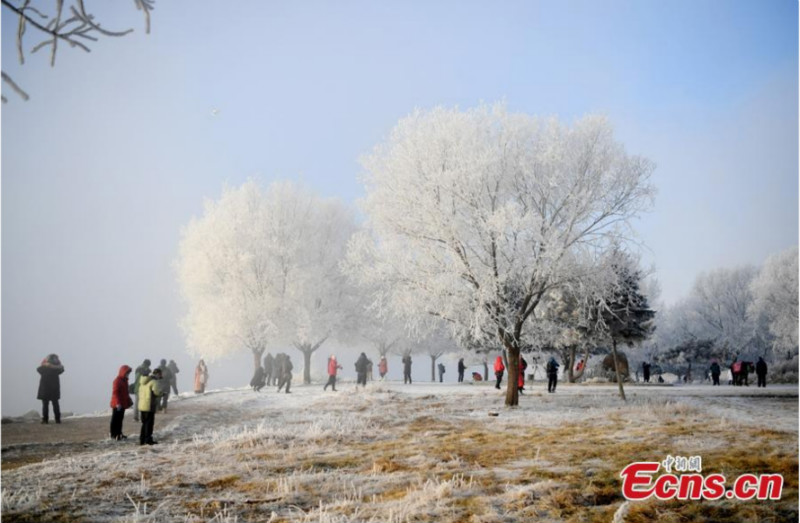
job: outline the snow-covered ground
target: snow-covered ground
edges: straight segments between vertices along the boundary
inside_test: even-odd
[[[86,450],[5,471],[2,475],[3,521],[267,521],[610,521],[623,502],[619,487],[619,471],[630,461],[663,459],[666,455],[702,455],[705,472],[722,471],[730,478],[742,473],[784,472],[787,486],[781,502],[643,502],[625,507],[627,521],[647,521],[655,518],[726,521],[757,518],[780,520],[797,516],[797,449],[798,421],[797,386],[775,386],[767,389],[699,386],[627,386],[628,402],[618,400],[616,385],[560,385],[557,394],[548,394],[541,383],[532,384],[516,409],[503,408],[503,393],[486,384],[404,384],[371,382],[364,390],[343,382],[337,392],[323,392],[321,385],[294,387],[290,395],[234,389],[185,398],[170,405],[177,416],[163,425],[156,416],[156,447],[139,447],[134,437],[125,442],[97,441],[86,444]],[[125,428],[132,436],[135,428],[129,418]]]

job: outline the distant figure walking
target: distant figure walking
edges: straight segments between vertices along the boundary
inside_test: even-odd
[[[336,391],[336,380],[337,374],[339,369],[342,369],[342,366],[338,364],[335,355],[331,354],[328,360],[328,365],[327,369],[329,378],[328,381],[322,390],[327,390],[327,386],[331,386],[333,391]]]
[[[138,422],[140,419],[138,407],[139,399],[139,394],[138,389],[140,377],[149,375],[151,371],[151,362],[149,359],[145,359],[141,365],[137,367],[135,371],[133,392],[135,396],[135,399],[133,407],[134,411],[134,420]]]
[[[710,369],[712,380],[712,386],[719,386],[720,382],[719,380],[721,372],[721,368],[719,364],[716,360],[713,360]]]
[[[505,365],[504,365],[502,356],[497,356],[494,363],[494,370],[496,378],[496,384],[495,388],[499,390],[502,381],[505,369]]]
[[[40,379],[37,398],[42,401],[42,424],[48,424],[49,420],[49,404],[52,403],[55,422],[61,424],[61,413],[59,404],[60,396],[60,380],[59,376],[64,372],[64,368],[56,354],[51,354],[43,359],[37,371],[40,375]]]
[[[194,391],[197,394],[204,394],[208,378],[208,370],[206,365],[203,359],[200,359],[197,366],[195,370]]]
[[[410,354],[406,354],[402,359],[404,376],[404,384],[412,384],[411,371],[412,360]]]
[[[171,388],[173,392],[176,396],[178,395],[177,382],[177,378],[176,374],[180,372],[178,367],[174,360],[170,360],[167,367],[171,373],[170,384]]]
[[[264,369],[259,365],[255,370],[254,375],[250,383],[251,388],[256,392],[260,392],[261,389],[265,386],[266,382]]]
[[[265,375],[266,385],[271,386],[275,384],[275,376],[274,359],[272,355],[268,352],[263,361],[263,366]]]
[[[168,402],[170,394],[170,384],[172,380],[172,374],[165,359],[162,359],[158,368],[161,370],[161,383],[158,385],[162,388],[162,392],[159,398],[157,405],[159,411],[163,410],[165,413],[167,412]]]
[[[443,376],[446,371],[445,366],[443,363],[439,363],[437,367],[438,369],[439,383],[443,382]]]
[[[139,441],[141,445],[153,445],[158,443],[153,440],[154,421],[158,405],[158,398],[162,393],[164,385],[162,381],[162,372],[160,368],[156,368],[150,375],[143,375],[140,379],[138,386],[139,397],[138,408],[142,420]]]
[[[458,368],[457,366],[458,374],[458,382],[462,384],[464,377],[464,373],[466,369],[463,358],[460,358],[458,362]]]
[[[277,391],[280,392],[285,385],[285,392],[290,394],[290,389],[292,377],[293,364],[291,363],[290,356],[283,353],[279,353],[280,359],[278,386]]]
[[[545,368],[548,379],[548,392],[553,394],[556,390],[558,371],[559,365],[553,356],[548,361]]]
[[[366,386],[367,377],[369,361],[365,353],[363,351],[355,363],[355,368],[357,375],[357,385],[361,385]]]
[[[388,372],[388,364],[387,360],[385,356],[381,356],[378,367],[381,380],[384,380],[385,377]]]
[[[757,387],[766,387],[767,364],[760,356],[755,366],[757,377]]]
[[[118,375],[114,380],[112,386],[112,394],[110,404],[112,411],[112,415],[110,425],[110,438],[116,440],[128,439],[123,433],[123,423],[125,410],[131,407],[133,402],[130,396],[128,378],[133,369],[127,365],[122,365],[119,370]]]
[[[649,383],[650,381],[650,374],[651,364],[647,362],[643,362],[642,365],[643,375],[643,379],[645,383]]]

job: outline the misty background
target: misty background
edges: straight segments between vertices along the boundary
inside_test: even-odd
[[[550,2],[247,2],[223,9],[219,3],[156,2],[150,35],[144,35],[144,20],[131,1],[89,7],[107,29],[136,29],[130,35],[93,42],[91,54],[62,46],[52,69],[47,52],[29,55],[20,67],[15,46],[17,18],[2,10],[2,67],[32,97],[28,103],[6,90],[2,110],[2,415],[17,415],[38,407],[36,366],[47,353],[58,353],[67,370],[62,376],[62,411],[89,412],[108,408],[111,384],[120,365],[174,359],[179,367],[178,390],[191,390],[196,361],[187,354],[179,322],[184,313],[173,269],[182,227],[202,213],[204,198],[218,199],[224,184],[238,185],[252,177],[263,183],[285,178],[301,180],[321,194],[354,203],[363,195],[358,158],[384,139],[397,121],[417,107],[458,106],[505,100],[509,110],[573,120],[587,113],[606,113],[629,152],[644,155],[658,164],[653,180],[658,189],[655,208],[638,222],[644,265],[653,265],[665,305],[686,296],[698,273],[720,267],[762,263],[770,255],[798,243],[798,4],[792,1]],[[246,351],[210,365],[209,389],[247,385],[252,375],[252,355]],[[378,359],[367,347],[327,344],[314,354],[312,377],[324,378],[327,355],[337,353],[346,378],[354,378],[353,362],[361,350]],[[430,358],[415,354],[414,379],[430,380]],[[299,350],[275,347],[292,355],[296,383],[301,382],[302,360]],[[455,357],[444,357],[447,382],[456,380]],[[391,356],[389,378],[401,379],[400,356]],[[29,29],[25,51],[40,41]]]

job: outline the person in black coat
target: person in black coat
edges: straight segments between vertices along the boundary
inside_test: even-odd
[[[466,369],[463,358],[460,358],[458,362],[458,381],[459,383],[463,382],[464,377],[464,373]]]
[[[366,386],[368,367],[369,360],[363,351],[355,363],[355,369],[357,373],[357,385],[361,385]]]
[[[404,380],[404,384],[412,384],[411,371],[412,360],[410,355],[405,355],[402,359],[403,366]]]
[[[721,372],[721,368],[718,362],[714,360],[711,365],[710,370],[712,378],[712,384],[715,386],[721,385],[720,384],[719,380]]]
[[[52,402],[55,421],[57,424],[61,424],[61,415],[59,403],[60,397],[60,380],[59,375],[64,372],[64,368],[56,354],[49,354],[42,362],[37,371],[40,375],[40,381],[38,391],[37,398],[42,401],[42,424],[47,424],[49,421],[49,403]]]
[[[253,378],[251,380],[250,385],[254,391],[259,392],[266,384],[266,377],[264,369],[260,366],[256,368]]]
[[[766,383],[767,365],[761,356],[755,366],[756,367],[757,381],[757,387],[766,387]]]

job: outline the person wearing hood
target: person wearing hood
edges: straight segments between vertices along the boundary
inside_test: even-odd
[[[553,394],[556,390],[558,370],[559,366],[554,357],[551,357],[547,363],[545,368],[548,379],[548,392]]]
[[[324,386],[323,390],[327,390],[327,386],[331,386],[333,391],[336,391],[335,384],[336,386],[336,379],[338,370],[343,368],[338,364],[335,355],[331,354],[329,358],[327,368],[329,379],[325,386]]]
[[[138,408],[141,418],[140,445],[153,445],[158,443],[153,440],[154,421],[158,405],[158,400],[162,393],[162,372],[159,367],[153,371],[151,375],[144,375],[140,378],[138,386]]]
[[[290,387],[291,385],[293,365],[290,359],[290,356],[284,353],[279,353],[280,358],[279,375],[278,387],[277,391],[280,392],[284,386],[286,394],[290,393]]]
[[[64,372],[64,368],[56,354],[51,354],[43,359],[37,371],[40,375],[40,379],[37,398],[42,401],[42,424],[48,424],[49,420],[49,403],[52,403],[55,420],[57,424],[61,424],[61,415],[59,403],[60,397],[60,380],[59,376]]]
[[[357,373],[357,385],[361,385],[366,386],[367,375],[368,369],[368,359],[365,353],[363,351],[355,363],[355,369]]]
[[[502,356],[498,355],[495,360],[494,365],[494,370],[496,378],[496,384],[495,388],[499,390],[504,375],[505,367]]]
[[[132,392],[135,396],[134,404],[133,406],[134,420],[138,422],[140,421],[139,410],[138,411],[139,396],[138,389],[140,377],[149,375],[151,371],[151,362],[149,359],[145,359],[142,364],[135,369],[134,383]]]
[[[463,358],[460,358],[458,362],[457,371],[458,369],[458,383],[462,383],[464,379],[464,373],[466,369],[465,363]]]
[[[113,382],[112,387],[112,393],[110,405],[112,409],[112,415],[110,425],[110,437],[115,440],[120,440],[127,439],[122,430],[125,410],[131,407],[133,403],[130,396],[128,378],[133,369],[127,365],[121,365],[118,375]]]

